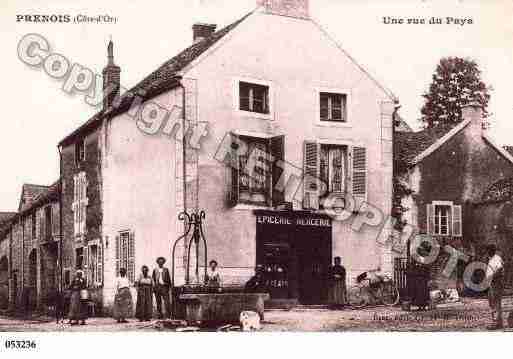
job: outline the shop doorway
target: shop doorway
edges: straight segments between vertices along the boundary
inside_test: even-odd
[[[313,231],[308,231],[305,233],[301,233],[300,237],[302,239],[298,245],[297,256],[298,254],[298,276],[299,298],[300,303],[308,305],[323,304],[327,302],[328,284],[328,273],[331,262],[331,238],[327,238]]]
[[[258,211],[256,235],[257,247],[257,264],[264,266],[266,284],[272,301],[290,300],[308,305],[321,304],[326,303],[328,290],[327,275],[331,264],[332,250],[332,235],[331,220],[314,214],[301,212]]]

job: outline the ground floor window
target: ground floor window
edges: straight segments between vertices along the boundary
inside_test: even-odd
[[[130,281],[135,282],[135,236],[134,232],[128,231],[122,231],[116,238],[116,275],[119,275],[119,271],[122,267],[127,270],[127,276]]]

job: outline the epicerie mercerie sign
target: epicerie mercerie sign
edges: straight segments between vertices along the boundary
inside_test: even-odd
[[[326,227],[331,227],[331,220],[327,218],[318,217],[314,216],[292,216],[274,215],[268,214],[270,215],[257,215],[256,218],[257,224],[266,225],[288,225],[303,226]]]

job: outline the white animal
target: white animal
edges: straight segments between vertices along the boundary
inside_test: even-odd
[[[260,323],[260,317],[258,313],[251,311],[244,311],[240,313],[240,322],[242,329],[242,331],[251,331],[260,330],[261,326]]]

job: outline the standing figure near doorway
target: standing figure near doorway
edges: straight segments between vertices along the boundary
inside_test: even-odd
[[[347,304],[346,287],[346,270],[341,264],[341,257],[334,257],[334,265],[330,268],[329,275],[329,304],[334,308],[338,308],[342,307]]]
[[[70,324],[75,325],[79,324],[79,320],[81,325],[85,325],[85,321],[87,316],[87,303],[85,299],[83,299],[84,295],[82,292],[87,290],[86,282],[83,276],[82,270],[77,270],[76,275],[71,284],[70,287],[72,293],[71,295],[69,316]]]

